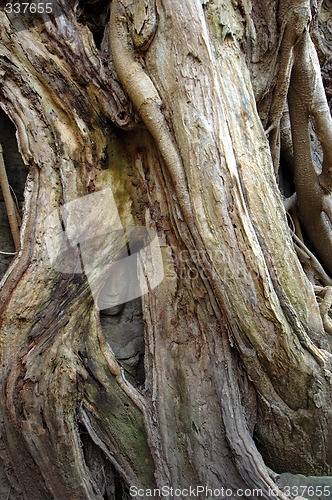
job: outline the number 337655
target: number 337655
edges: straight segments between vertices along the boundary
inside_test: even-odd
[[[32,3],[24,2],[20,3],[17,2],[13,3],[7,3],[5,7],[5,12],[9,14],[11,13],[20,14],[30,13],[32,14],[37,13],[41,14],[45,13],[49,14],[52,13],[52,3]]]

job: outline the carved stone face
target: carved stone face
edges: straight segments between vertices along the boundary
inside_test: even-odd
[[[109,276],[98,298],[98,309],[103,310],[103,314],[107,314],[106,310],[116,308],[118,309],[121,306],[131,298],[133,294],[133,287],[137,288],[138,283],[137,272],[136,259],[127,259],[121,260],[115,263]],[[117,314],[113,312],[112,314]]]
[[[133,295],[136,297],[139,284],[137,268],[137,253],[127,258],[116,262],[98,298],[98,306],[101,313],[100,317],[102,330],[107,343],[118,361],[124,369],[126,373],[126,377],[135,385],[139,385],[143,383],[145,378],[143,358],[145,349],[140,298],[131,300]]]

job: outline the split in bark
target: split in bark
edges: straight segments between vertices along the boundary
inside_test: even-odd
[[[19,225],[20,223],[18,211],[11,194],[10,187],[8,181],[5,165],[3,157],[3,153],[1,143],[0,145],[0,183],[6,207],[9,222],[15,246],[16,252],[20,251],[20,238]]]

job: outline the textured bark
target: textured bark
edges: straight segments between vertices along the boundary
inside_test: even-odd
[[[251,66],[255,75],[257,62],[260,69],[266,64],[266,59],[270,59],[272,69],[265,76],[261,73],[260,80],[256,84],[256,94],[263,123],[267,128],[275,170],[279,170],[280,148],[291,170],[297,197],[297,211],[307,238],[327,270],[331,275],[332,221],[331,203],[332,177],[331,165],[332,159],[332,122],[320,72],[318,57],[309,33],[312,19],[316,20],[319,6],[316,1],[302,0],[291,2],[285,0],[280,3],[277,15],[278,24],[275,36],[271,38],[276,47],[269,58],[263,57],[259,50],[255,51]],[[321,145],[322,155],[321,161],[315,164],[310,135],[312,129],[311,118],[314,124],[315,131]],[[317,38],[325,41],[325,31],[321,30],[322,36]],[[291,124],[292,138],[290,137],[289,116]],[[273,15],[272,5],[268,14]],[[258,23],[263,22],[258,17]]]
[[[22,29],[23,19],[11,21],[1,12],[1,105],[16,126],[20,151],[29,171],[26,185],[20,250],[1,283],[1,467],[2,495],[12,499],[83,499],[126,498],[130,486],[149,488],[167,486],[181,488],[203,484],[213,488],[260,488],[265,498],[275,485],[272,471],[327,475],[331,473],[331,354],[313,288],[306,276],[295,252],[273,166],[278,158],[278,134],[291,80],[300,69],[300,55],[289,63],[288,52],[300,52],[308,32],[299,40],[292,23],[280,24],[283,12],[276,13],[277,2],[256,3],[227,1],[112,0],[108,22],[106,2],[86,2],[73,11],[65,1],[59,1],[57,14],[48,23],[36,22],[33,29]],[[99,314],[90,289],[102,290],[108,275],[101,272],[106,263],[122,256],[122,242],[107,234],[113,214],[96,209],[92,219],[88,206],[77,215],[76,239],[93,237],[96,244],[88,246],[85,262],[94,263],[89,280],[85,272],[62,273],[51,264],[46,246],[50,227],[48,215],[76,199],[111,187],[122,226],[144,226],[158,233],[165,271],[164,281],[141,300]],[[292,95],[288,95],[293,134],[291,157],[295,179],[298,171],[296,117],[292,116]],[[270,149],[262,124],[276,134]],[[271,29],[270,44],[264,48],[264,22]],[[141,368],[143,326],[145,343],[144,376]],[[52,233],[54,248],[61,245],[61,234]],[[73,256],[68,249],[62,265],[69,265]],[[323,146],[330,141],[317,132]],[[303,196],[298,189],[299,213]],[[326,164],[327,179],[331,168]]]

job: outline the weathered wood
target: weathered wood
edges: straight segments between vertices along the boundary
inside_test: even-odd
[[[11,194],[5,167],[3,156],[3,151],[0,143],[0,183],[4,198],[8,217],[9,222],[15,246],[16,252],[20,251],[20,235],[18,218],[18,214]]]

